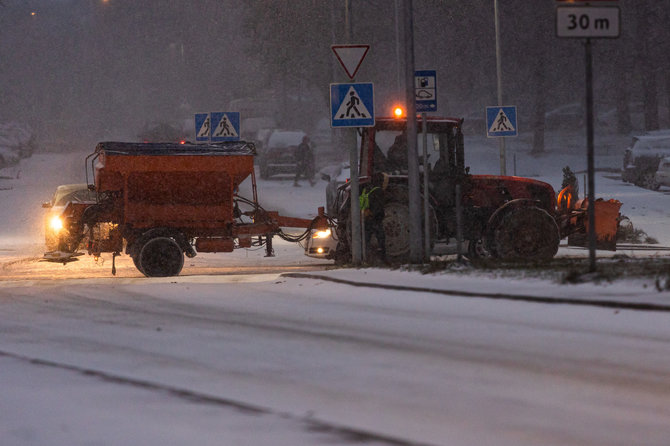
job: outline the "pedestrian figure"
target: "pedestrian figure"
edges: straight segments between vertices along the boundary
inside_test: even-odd
[[[228,125],[228,122],[226,116],[224,116],[222,120],[222,131],[219,133],[224,136],[229,136],[232,134]]]
[[[311,186],[315,186],[314,175],[314,159],[313,152],[310,145],[310,141],[309,137],[305,135],[302,140],[302,142],[298,145],[295,153],[296,163],[296,173],[294,181],[294,187],[299,187],[298,179],[302,176],[309,181]]]
[[[506,115],[504,113],[500,113],[497,124],[497,131],[503,131],[501,130],[507,131],[511,130],[507,125],[506,123],[507,119]]]
[[[360,100],[355,94],[352,90],[349,94],[350,94],[350,99],[347,103],[347,109],[345,113],[347,117],[353,116],[351,113],[352,109],[356,114],[356,115],[360,117],[361,115],[360,111],[358,110],[357,106],[360,102]]]
[[[384,212],[385,198],[385,192],[388,176],[383,173],[378,173],[373,176],[369,185],[365,186],[359,198],[360,208],[363,214],[364,220],[365,248],[368,255],[368,262],[376,258],[387,264],[386,249],[386,242],[384,226],[385,210]],[[373,252],[371,243],[373,234],[375,237],[378,248]]]

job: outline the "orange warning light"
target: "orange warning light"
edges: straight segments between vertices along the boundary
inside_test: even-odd
[[[395,118],[402,118],[404,115],[404,111],[402,107],[398,106],[395,106],[393,110],[393,114]]]

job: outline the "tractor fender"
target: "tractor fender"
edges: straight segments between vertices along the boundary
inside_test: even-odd
[[[514,199],[507,202],[494,211],[486,222],[482,235],[482,239],[485,243],[487,250],[492,240],[493,231],[500,223],[505,215],[512,210],[524,207],[540,207],[540,201],[526,198],[522,198],[518,199]]]
[[[176,229],[163,227],[161,228],[152,228],[136,237],[126,246],[126,253],[132,257],[138,256],[142,248],[149,240],[159,237],[166,237],[174,239],[187,257],[191,258],[196,256],[196,252],[185,235]]]

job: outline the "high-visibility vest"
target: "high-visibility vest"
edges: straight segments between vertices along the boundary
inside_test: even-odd
[[[369,191],[368,192],[367,188],[364,188],[360,195],[359,200],[360,210],[363,211],[367,209],[369,209],[370,206],[369,195],[379,187],[374,187]]]

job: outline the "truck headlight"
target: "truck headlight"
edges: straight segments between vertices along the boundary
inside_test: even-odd
[[[60,232],[63,228],[63,222],[60,216],[55,216],[51,218],[50,223],[50,227],[52,231],[56,233]]]

